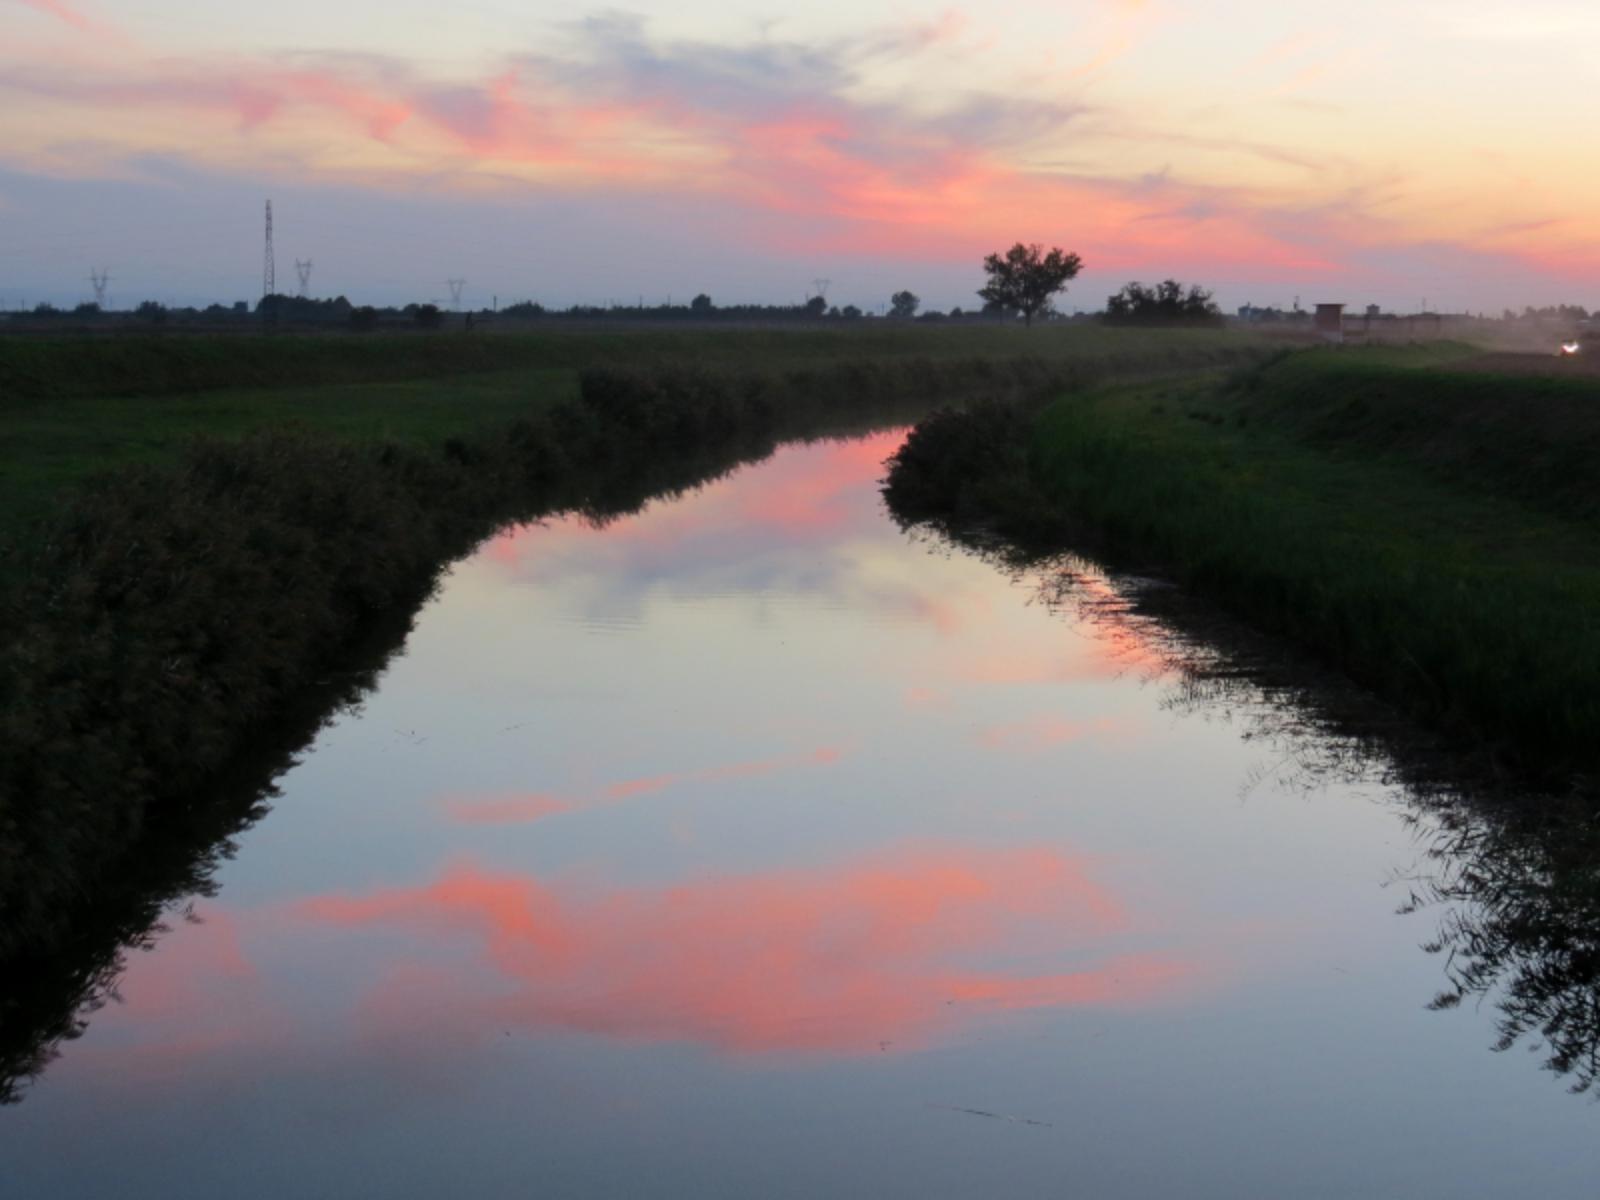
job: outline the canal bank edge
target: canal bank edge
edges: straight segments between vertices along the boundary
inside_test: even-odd
[[[918,426],[893,464],[885,496],[903,521],[986,521],[1004,535],[1034,545],[1088,546],[1112,560],[1156,568],[1254,624],[1289,638],[1465,748],[1562,786],[1595,769],[1600,686],[1600,538],[1590,516],[1600,495],[1573,446],[1599,445],[1600,383],[1560,380],[1558,411],[1535,411],[1550,392],[1546,380],[1473,375],[1417,353],[1301,354],[1210,379],[1112,386],[1039,406],[992,405],[936,414]],[[1517,449],[1503,447],[1514,426]],[[1570,403],[1581,390],[1591,403]]]

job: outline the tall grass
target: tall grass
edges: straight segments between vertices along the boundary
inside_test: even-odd
[[[1373,429],[1305,437],[1299,410],[1274,425],[1272,398],[1209,387],[1133,388],[1055,403],[1023,425],[1019,442],[986,460],[1008,474],[1006,484],[931,469],[914,454],[919,432],[891,471],[889,495],[921,492],[925,509],[944,493],[946,511],[972,504],[1014,526],[1087,528],[1113,556],[1152,563],[1261,626],[1292,638],[1429,724],[1537,770],[1591,769],[1600,757],[1600,621],[1600,549],[1584,529],[1492,493],[1510,490],[1499,448],[1480,445],[1502,419],[1486,399],[1476,418],[1459,417],[1448,437],[1429,422],[1451,384],[1407,369],[1420,384],[1413,409],[1400,383],[1386,383],[1393,437]],[[939,444],[962,454],[998,432],[1016,439],[1018,426],[976,413],[942,415]],[[1350,378],[1349,367],[1318,376],[1322,364],[1291,359],[1268,369],[1277,378],[1319,378],[1329,389]],[[1559,443],[1553,420],[1542,416],[1523,425]],[[1575,478],[1555,507],[1571,507],[1586,483]],[[1496,466],[1461,474],[1474,456]],[[1437,473],[1422,460],[1452,459]],[[1428,429],[1428,451],[1421,450],[1419,427]]]
[[[458,333],[294,334],[137,334],[94,336],[0,336],[0,417],[6,400],[111,396],[144,397],[227,388],[262,388],[403,380],[516,369],[627,366],[639,368],[712,364],[759,373],[844,362],[1033,358],[1051,361],[1120,357],[1150,365],[1239,352],[1262,343],[1246,335],[1172,331],[1154,334],[1071,326],[1026,331],[1001,325],[927,327],[897,322],[868,322],[855,325],[739,329],[515,332],[468,335]]]
[[[1231,420],[1262,423],[1328,453],[1347,452],[1404,459],[1454,487],[1508,496],[1553,515],[1589,521],[1600,520],[1600,486],[1594,465],[1600,461],[1600,378],[1508,374],[1464,369],[1459,357],[1418,348],[1374,353],[1324,352],[1295,355],[1241,372],[1223,403]]]

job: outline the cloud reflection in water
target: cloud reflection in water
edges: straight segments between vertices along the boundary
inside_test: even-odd
[[[1143,1003],[1170,996],[1195,972],[1190,964],[1168,954],[1116,953],[1106,942],[1129,928],[1124,908],[1074,858],[1042,850],[987,851],[932,849],[885,854],[844,867],[701,879],[671,887],[598,891],[461,864],[427,885],[308,899],[297,910],[314,921],[348,930],[399,929],[430,942],[470,943],[476,970],[413,975],[406,990],[379,988],[364,1003],[373,1035],[451,1026],[456,1036],[511,1027],[704,1044],[728,1052],[801,1051],[852,1054],[927,1043],[976,1003],[986,1010]],[[968,965],[977,957],[1009,966]]]

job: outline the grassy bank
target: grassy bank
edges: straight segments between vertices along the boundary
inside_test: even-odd
[[[445,565],[503,523],[570,509],[608,513],[772,448],[777,441],[892,412],[901,420],[937,401],[982,393],[1035,395],[1087,386],[1114,373],[1176,365],[1167,347],[1153,357],[1114,353],[996,358],[840,360],[766,371],[673,367],[588,369],[577,376],[571,401],[535,400],[518,419],[461,436],[381,440],[339,437],[308,429],[207,440],[102,476],[39,528],[0,596],[0,960],[56,951],[74,938],[75,915],[168,813],[196,802],[220,770],[374,622],[418,604]],[[1254,352],[1223,340],[1195,342],[1175,359],[1210,364]]]
[[[61,496],[97,473],[132,465],[171,463],[196,434],[234,440],[252,431],[288,425],[353,441],[388,440],[424,444],[491,433],[533,410],[576,397],[579,372],[595,365],[649,370],[690,366],[764,375],[841,365],[1036,360],[1052,365],[1185,362],[1224,346],[1245,347],[1249,340],[1177,331],[1152,337],[1078,327],[1024,331],[992,326],[942,328],[873,322],[834,328],[383,335],[0,337],[0,549],[21,539]]]
[[[1156,566],[1263,627],[1289,636],[1425,722],[1536,770],[1592,769],[1600,755],[1592,736],[1600,711],[1600,546],[1590,518],[1599,488],[1567,448],[1590,437],[1600,388],[1582,382],[1487,376],[1453,369],[1461,351],[1316,353],[1292,357],[1232,378],[1110,387],[1023,415],[981,411],[943,416],[919,430],[891,477],[890,501],[909,517],[969,512],[996,518],[1020,535],[1088,538],[1113,557]],[[1588,406],[1570,389],[1587,386]]]

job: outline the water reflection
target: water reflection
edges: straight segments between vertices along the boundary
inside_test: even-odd
[[[1162,707],[1190,718],[1227,720],[1264,755],[1241,783],[1241,795],[1263,785],[1307,795],[1337,786],[1366,785],[1385,790],[1418,840],[1419,859],[1388,882],[1406,892],[1400,915],[1433,913],[1436,931],[1420,947],[1441,960],[1446,985],[1427,1007],[1447,1012],[1469,1001],[1488,1002],[1496,1012],[1497,1051],[1524,1045],[1578,1094],[1600,1083],[1600,796],[1582,781],[1558,794],[1502,773],[1492,754],[1463,755],[1410,725],[1381,703],[1299,653],[1144,575],[1118,575],[1077,556],[997,543],[981,529],[943,529],[936,534],[1033,587],[1038,601],[1096,630],[1112,652],[1105,659],[1167,682]],[[1090,731],[1048,717],[986,735],[1019,746],[1046,741],[1055,730],[1067,741]]]
[[[563,813],[575,813],[689,785],[704,785],[751,779],[806,767],[826,766],[838,763],[846,751],[836,747],[823,747],[807,753],[688,771],[672,772],[612,783],[593,797],[569,798],[546,793],[498,795],[482,797],[448,796],[443,805],[452,819],[460,823],[489,825],[527,823]]]
[[[396,928],[420,939],[475,945],[476,967],[439,973],[425,990],[412,973],[403,994],[387,989],[369,995],[363,1010],[389,1031],[437,1032],[442,1023],[487,1036],[507,1027],[568,1030],[630,1038],[686,1040],[736,1052],[791,1050],[864,1053],[923,1044],[975,1006],[991,1009],[1142,1003],[1173,995],[1194,968],[1173,954],[1112,952],[1103,943],[1130,925],[1123,903],[1092,879],[1084,862],[1047,851],[979,852],[947,848],[905,851],[842,867],[708,878],[668,888],[613,889],[503,874],[464,864],[426,886],[308,899],[299,910],[311,919],[343,929]],[[1073,970],[1039,972],[970,965],[1030,951],[1032,956],[1078,960]]]
[[[1589,797],[1556,799],[1544,797],[1509,811],[1504,807],[1445,805],[1427,848],[1428,871],[1411,876],[1407,910],[1443,907],[1436,938],[1424,947],[1441,958],[1449,986],[1434,1000],[1434,1008],[1451,1009],[1467,1000],[1490,999],[1497,1011],[1498,1050],[1524,1043],[1542,1054],[1546,1068],[1566,1078],[1573,1092],[1589,1092],[1600,1079],[1600,820]]]
[[[236,853],[236,838],[267,814],[278,781],[336,715],[354,709],[371,690],[412,629],[413,609],[398,608],[376,620],[367,638],[350,647],[319,684],[261,732],[259,744],[244,751],[191,805],[168,804],[141,832],[135,852],[100,879],[98,891],[61,919],[72,934],[60,948],[34,953],[22,950],[0,964],[0,1105],[18,1102],[27,1084],[59,1058],[63,1046],[82,1036],[93,1016],[118,997],[117,984],[128,966],[128,951],[150,950],[165,942],[171,920],[187,920],[193,897],[214,895],[216,874]],[[595,465],[570,493],[545,498],[550,509],[577,512],[583,529],[598,530],[647,505],[652,498],[678,498],[691,489],[716,485],[741,463],[760,460],[775,451],[771,436],[733,437],[695,452],[663,456],[644,448]],[[857,432],[899,420],[891,405],[881,415],[863,411]]]
[[[1080,1176],[1108,1194],[1188,1194],[1191,1165],[1205,1195],[1286,1194],[1314,1163],[1339,1174],[1330,1194],[1382,1193],[1349,1174],[1415,1157],[1409,1137],[1453,1138],[1475,1165],[1500,1152],[1482,1134],[1515,1115],[1522,1146],[1573,1107],[1531,1071],[1490,1073],[1480,1028],[1422,1012],[1443,968],[1455,996],[1493,995],[1513,1037],[1538,1028],[1557,1069],[1594,1078],[1597,839],[1580,798],[1541,825],[1463,782],[1460,768],[1349,690],[1146,579],[1106,575],[1085,562],[956,557],[942,539],[909,549],[873,506],[872,486],[893,437],[781,451],[761,467],[603,529],[576,518],[510,531],[455,572],[362,714],[338,724],[285,782],[286,798],[223,871],[220,898],[167,909],[170,928],[128,964],[111,1005],[13,1120],[32,1192],[69,1175],[70,1132],[90,1122],[133,1150],[94,1181],[116,1180],[155,1138],[168,1194],[182,1136],[261,1164],[328,1112],[329,1144],[299,1167],[323,1184],[349,1163],[425,1159],[465,1188],[489,1162],[531,1179],[550,1166],[587,1185],[615,1166],[614,1194],[769,1191],[727,1184],[741,1153],[769,1176],[788,1148],[814,1164],[785,1194],[821,1194],[922,1163],[918,1195],[1041,1190]],[[1383,886],[1409,838],[1421,862],[1400,884],[1441,918],[1438,964],[1418,953]],[[1128,1173],[1165,1164],[1173,1177],[1127,1186]],[[1015,1128],[950,1114],[1024,1114]],[[421,1195],[423,1183],[388,1175],[385,1190]],[[1236,1174],[1276,1152],[1283,1170]],[[610,1125],[622,1106],[641,1115],[621,1134]],[[821,515],[803,510],[813,480]]]

